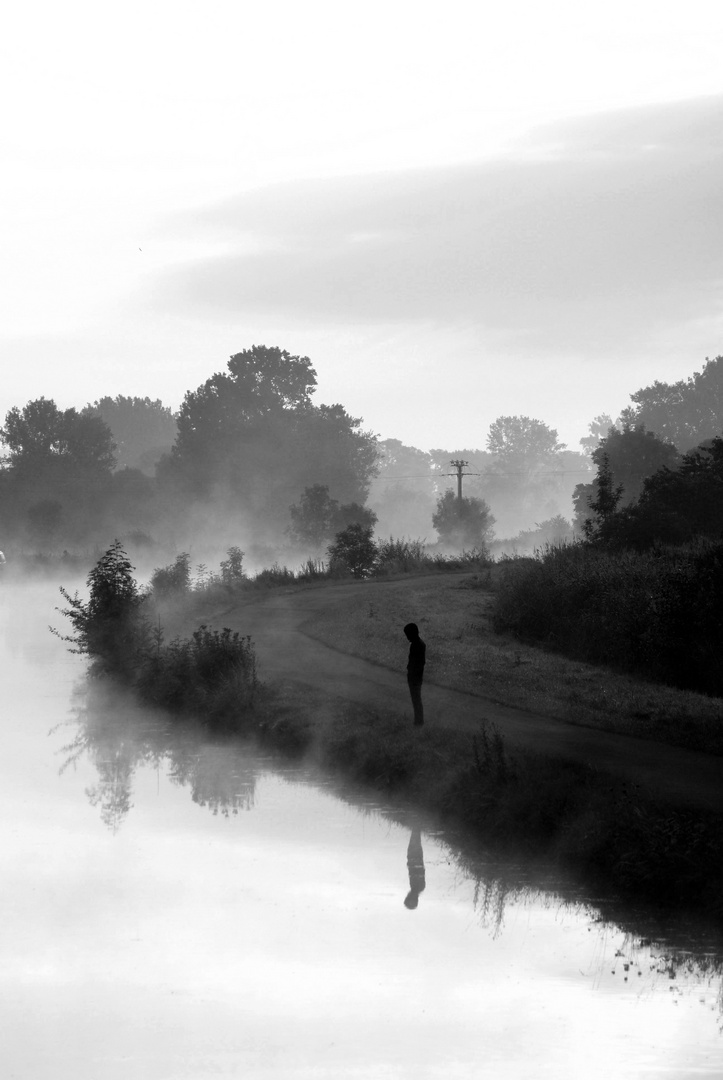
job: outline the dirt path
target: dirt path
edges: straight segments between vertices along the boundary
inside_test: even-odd
[[[476,732],[484,720],[494,722],[513,752],[516,746],[558,758],[582,762],[620,776],[670,803],[700,806],[723,812],[723,758],[570,723],[499,704],[476,694],[455,691],[426,680],[424,690],[426,724]],[[314,639],[315,614],[333,605],[347,602],[351,589],[359,596],[358,585],[280,590],[245,599],[234,607],[209,610],[206,617],[216,626],[227,626],[253,637],[262,678],[270,682],[280,680],[305,685],[348,701],[399,711],[400,723],[411,723],[411,707],[403,667],[398,667],[399,657],[390,657],[390,667],[368,662]]]

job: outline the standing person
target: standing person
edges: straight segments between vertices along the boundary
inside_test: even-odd
[[[414,726],[422,726],[424,722],[424,714],[421,694],[426,656],[426,646],[420,637],[418,628],[415,623],[409,623],[404,626],[404,633],[410,643],[407,671],[407,679],[414,711]]]

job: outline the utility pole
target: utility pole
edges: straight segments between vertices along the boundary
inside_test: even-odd
[[[451,460],[450,464],[456,469],[458,492],[458,501],[462,501],[462,485],[463,469],[469,465],[469,462],[459,459]],[[455,474],[447,474],[451,476]]]

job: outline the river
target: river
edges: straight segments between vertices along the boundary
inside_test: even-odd
[[[85,663],[47,630],[50,622],[61,628],[57,587],[43,583],[0,591],[0,667],[3,687],[0,765],[2,810],[0,946],[4,1077],[11,1080],[162,1080],[246,1077],[252,1080],[529,1078],[626,1079],[723,1077],[723,947],[713,935],[619,909],[610,898],[593,898],[516,861],[507,862],[466,847],[427,818],[241,743],[208,739],[197,724],[178,724],[84,680]]]

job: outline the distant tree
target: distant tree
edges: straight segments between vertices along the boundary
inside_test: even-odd
[[[622,413],[621,420],[628,425],[644,425],[663,439],[674,444],[680,451],[687,451],[707,440],[723,434],[723,356],[718,356],[711,360],[707,359],[702,370],[685,379],[672,383],[656,382],[635,392],[631,397],[633,404]]]
[[[98,417],[79,414],[73,407],[61,412],[52,399],[40,398],[30,402],[21,410],[17,407],[12,408],[6,415],[4,428],[0,428],[0,439],[9,449],[7,461],[11,469],[26,476],[39,475],[60,463],[88,470],[108,473],[115,462],[112,434],[107,425]]]
[[[607,414],[603,413],[595,417],[588,425],[589,435],[584,437],[579,440],[585,454],[590,456],[595,450],[603,439],[606,438],[611,428],[618,427],[614,423],[611,417]]]
[[[157,399],[120,396],[113,398],[106,396],[85,407],[83,414],[100,417],[111,429],[116,448],[116,468],[138,468],[151,475],[156,463],[164,453],[169,453],[177,435],[177,422],[172,410]]]
[[[559,443],[557,431],[540,421],[524,416],[501,416],[490,426],[487,442],[487,448],[504,466],[506,471],[521,470],[528,473],[536,466],[549,463],[554,460],[556,454],[565,448],[565,444]]]
[[[333,522],[339,507],[338,501],[330,497],[328,485],[316,485],[306,487],[298,503],[290,507],[291,525],[288,530],[293,539],[300,543],[308,543],[314,549],[320,549],[333,534]]]
[[[461,549],[476,549],[484,551],[491,539],[495,520],[484,500],[472,497],[459,499],[452,490],[447,490],[437,499],[437,508],[432,518],[433,524],[443,542]]]
[[[373,539],[373,527],[356,523],[350,525],[345,529],[337,533],[327,552],[332,570],[342,567],[349,570],[355,578],[365,577],[373,570],[377,557],[377,549]]]
[[[315,551],[319,549],[338,532],[354,523],[373,528],[377,521],[377,516],[372,510],[357,503],[339,505],[338,501],[330,497],[327,485],[314,485],[305,489],[298,504],[289,507],[292,523],[288,530],[293,539],[301,543],[308,543]]]
[[[310,407],[316,384],[316,374],[308,357],[293,356],[277,347],[254,346],[231,357],[227,364],[228,374],[216,373],[197,389],[186,394],[178,417],[178,433],[172,456],[179,462],[187,464],[196,474],[206,473],[213,479],[245,445],[248,449],[263,426],[262,421],[296,410]]]
[[[195,392],[187,393],[178,418],[178,437],[170,459],[161,464],[158,475],[163,487],[178,487],[178,480],[193,494],[206,497],[217,485],[265,526],[283,527],[288,507],[299,491],[315,485],[328,486],[340,501],[364,503],[376,465],[376,440],[372,433],[361,430],[361,419],[350,416],[340,404],[316,407],[310,403],[317,377],[307,357],[292,356],[281,349],[256,346],[232,357],[228,364],[229,374],[216,374]]]

